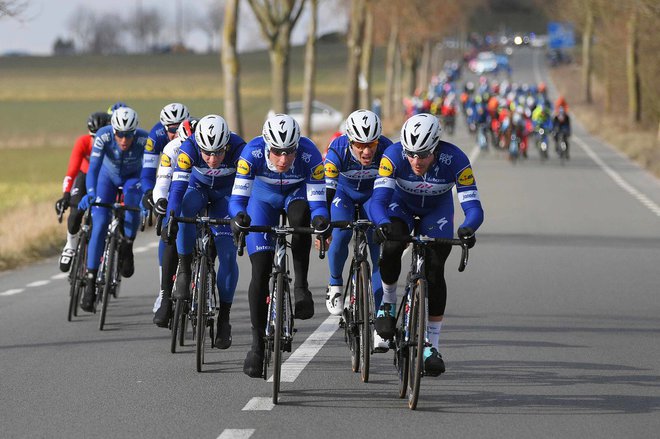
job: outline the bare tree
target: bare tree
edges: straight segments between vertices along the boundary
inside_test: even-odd
[[[92,51],[93,42],[95,37],[95,31],[97,20],[96,14],[92,10],[85,6],[80,6],[74,10],[74,11],[67,21],[68,26],[75,40],[77,40],[77,45],[83,53]]]
[[[347,115],[358,108],[359,102],[359,85],[360,63],[365,27],[366,0],[352,0],[350,10],[350,21],[347,39],[348,58],[347,63],[347,77],[346,92],[343,110],[344,114]]]
[[[121,30],[124,25],[120,16],[113,13],[106,13],[97,20],[90,48],[91,53],[98,54],[114,54],[126,51],[120,40]]]
[[[372,96],[371,90],[372,88],[372,69],[373,47],[373,36],[374,18],[373,14],[374,0],[367,0],[365,10],[365,21],[364,36],[362,42],[362,46],[360,64],[360,76],[361,80],[360,89],[360,107],[367,109],[371,108]]]
[[[224,77],[224,114],[230,128],[239,135],[243,133],[240,100],[240,65],[237,50],[237,24],[239,13],[239,0],[228,0],[225,2],[223,36],[223,47],[221,53]]]
[[[8,0],[4,1],[0,1],[0,18],[6,17],[11,17],[18,18],[24,13],[27,8],[29,4],[27,0]]]
[[[306,0],[248,0],[251,7],[260,25],[261,31],[268,44],[272,79],[271,83],[272,107],[276,113],[284,113],[288,102],[290,47],[291,32],[301,13]]]
[[[209,4],[206,13],[200,16],[197,23],[197,27],[205,34],[208,40],[207,51],[210,53],[214,51],[216,46],[215,42],[220,30],[222,28],[225,15],[225,0],[216,0]]]
[[[129,16],[127,23],[127,30],[133,37],[135,41],[135,46],[138,51],[142,53],[146,52],[148,47],[148,37],[152,36],[152,44],[157,43],[153,37],[154,30],[161,27],[163,21],[159,11],[157,8],[144,9],[139,8],[133,16]]]
[[[162,14],[157,8],[153,8],[143,15],[143,23],[145,30],[146,36],[149,41],[149,46],[156,46],[161,43],[160,39],[162,31],[164,27],[164,19]]]
[[[311,122],[313,109],[312,108],[314,97],[314,82],[316,71],[316,38],[318,18],[318,0],[309,0],[310,12],[310,16],[307,41],[305,51],[304,72],[303,95],[303,114],[302,135],[309,137],[312,132]]]

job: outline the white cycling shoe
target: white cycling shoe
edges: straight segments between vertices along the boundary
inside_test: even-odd
[[[154,303],[152,312],[155,313],[157,312],[160,307],[163,297],[163,290],[160,290],[158,295]]]
[[[374,352],[377,353],[384,353],[388,351],[389,349],[389,341],[384,339],[374,330],[373,339]]]
[[[343,312],[344,306],[342,298],[342,286],[336,285],[330,285],[327,290],[326,299],[326,306],[330,314],[337,316],[341,315]]]

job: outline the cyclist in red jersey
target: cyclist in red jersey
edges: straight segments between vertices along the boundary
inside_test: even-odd
[[[77,246],[78,233],[84,212],[77,208],[79,202],[86,193],[85,179],[89,164],[89,159],[92,149],[95,134],[100,128],[109,124],[111,115],[106,112],[94,112],[87,119],[88,133],[79,137],[76,141],[72,150],[66,175],[63,181],[63,196],[54,204],[57,214],[71,208],[67,224],[67,241],[60,258],[59,264],[61,272],[68,272]]]

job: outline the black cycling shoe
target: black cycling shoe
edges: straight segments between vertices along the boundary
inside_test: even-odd
[[[396,327],[396,319],[394,315],[395,312],[393,304],[383,303],[379,309],[376,317],[374,321],[374,326],[376,331],[381,338],[387,340],[393,339]]]
[[[121,243],[120,248],[120,254],[121,268],[120,273],[122,277],[127,278],[131,277],[134,273],[134,258],[132,246],[133,246],[133,241],[126,241],[126,240]]]
[[[430,350],[430,354],[428,356],[429,351],[425,350],[424,354],[425,358],[424,363],[424,374],[433,377],[435,377],[445,372],[445,365],[443,360],[439,352],[434,348],[425,348]]]
[[[179,300],[190,300],[190,293],[191,273],[187,272],[179,272],[176,276],[175,285],[172,292],[172,298]]]
[[[160,306],[156,312],[153,318],[153,323],[160,327],[164,328],[168,328],[172,312],[172,302],[169,298],[163,297]]]
[[[215,339],[215,347],[222,350],[227,349],[232,345],[231,326],[228,321],[222,322],[224,321],[219,320]]]
[[[96,296],[95,291],[95,276],[88,273],[86,286],[81,302],[80,307],[83,311],[91,313],[95,311],[94,307],[95,307]]]
[[[294,316],[297,319],[304,320],[312,318],[314,314],[314,304],[311,293],[308,289],[304,288],[294,288],[295,305]]]
[[[243,372],[250,377],[255,378],[263,378],[263,367],[264,357],[263,350],[252,350],[248,352],[248,353],[244,361]]]

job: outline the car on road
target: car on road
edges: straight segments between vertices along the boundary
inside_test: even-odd
[[[498,61],[496,55],[492,52],[488,51],[478,53],[476,57],[469,62],[468,66],[471,71],[476,74],[480,74],[493,72],[497,70],[498,65]]]
[[[312,104],[312,117],[311,122],[312,132],[337,131],[344,119],[342,113],[329,105],[315,100]],[[292,117],[302,126],[303,122],[303,101],[294,101],[288,103],[286,113]],[[269,110],[267,117],[273,116],[276,112]]]

